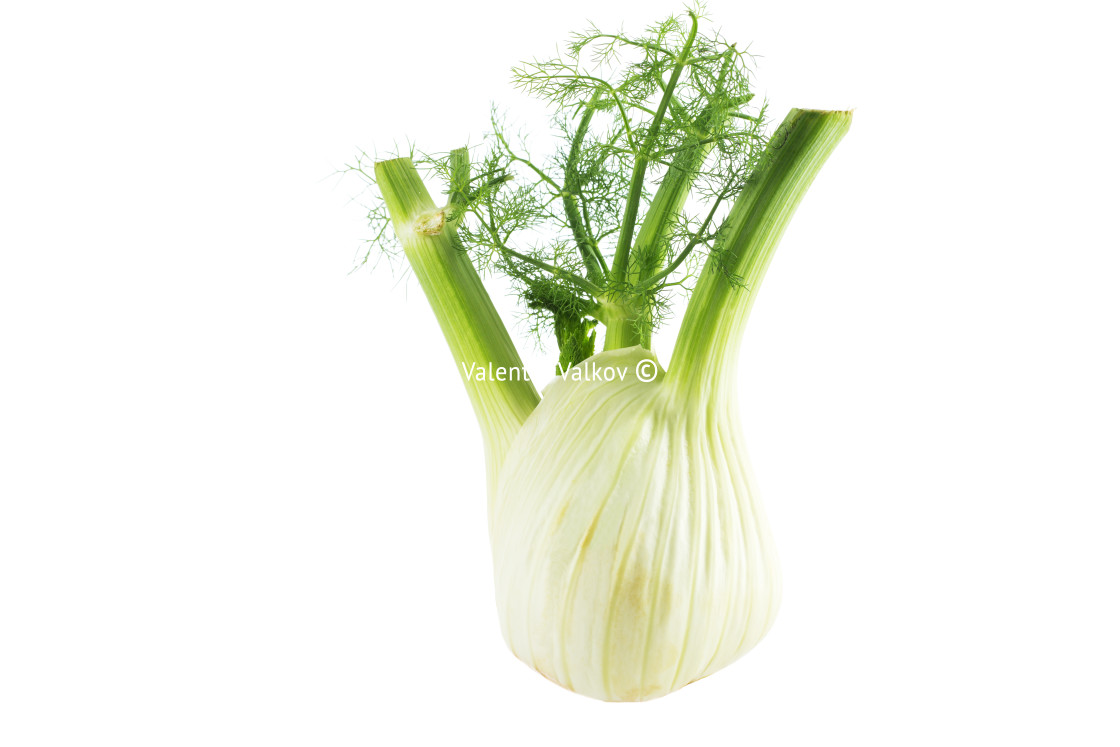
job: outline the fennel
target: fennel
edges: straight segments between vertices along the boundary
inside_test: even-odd
[[[701,18],[693,12],[658,23],[637,37],[592,30],[575,38],[565,56],[515,68],[515,84],[555,105],[563,144],[549,161],[538,165],[494,117],[490,146],[475,158],[465,149],[416,159],[447,183],[447,201],[437,207],[409,157],[377,162],[371,174],[385,202],[370,214],[383,249],[396,237],[435,313],[471,400],[484,437],[496,587],[503,634],[516,655],[556,683],[603,700],[642,700],[663,695],[723,667],[750,649],[770,627],[781,595],[777,561],[744,449],[735,396],[735,370],[743,328],[779,239],[818,171],[850,126],[851,112],[793,109],[768,139],[764,106],[753,106],[746,57],[736,46],[701,31]],[[558,379],[545,389],[543,401],[527,377],[475,375],[475,371],[524,371],[520,356],[480,280],[479,272],[497,271],[512,279],[538,332],[552,330],[559,348]],[[691,291],[669,372],[648,351],[674,291]],[[595,366],[610,366],[619,375],[596,377]],[[617,62],[609,73],[586,61]],[[555,239],[532,242],[549,228]],[[599,324],[607,327],[596,355]]]

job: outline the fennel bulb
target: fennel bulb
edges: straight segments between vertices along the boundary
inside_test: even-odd
[[[600,353],[580,366],[609,365],[631,372],[624,380],[589,383],[559,378],[546,387],[542,401],[525,422],[506,457],[490,514],[499,615],[506,640],[516,655],[551,680],[577,692],[605,700],[643,700],[663,695],[720,669],[753,647],[771,626],[781,596],[777,560],[746,457],[734,402],[722,395],[701,402],[663,377],[644,383],[632,371],[652,353],[638,346]]]
[[[729,664],[756,644],[772,624],[781,595],[777,559],[743,444],[735,387],[739,342],[764,274],[791,216],[817,173],[850,126],[851,112],[793,109],[768,139],[761,132],[764,111],[744,109],[752,98],[737,48],[699,33],[699,19],[690,12],[686,22],[671,18],[642,39],[608,35],[640,56],[613,86],[600,75],[580,72],[578,54],[605,36],[594,31],[573,47],[574,63],[534,63],[515,70],[517,83],[559,106],[565,143],[551,165],[539,166],[513,148],[496,120],[493,147],[476,160],[464,148],[422,161],[447,183],[447,204],[436,206],[409,157],[377,162],[372,176],[384,202],[370,214],[380,238],[394,234],[438,319],[481,426],[487,467],[490,527],[499,618],[507,644],[521,660],[566,689],[604,700],[644,700],[664,695]],[[513,280],[533,320],[557,335],[559,376],[540,394],[526,375],[518,352],[481,282],[478,269],[503,272]],[[650,353],[651,335],[670,291],[691,277],[695,281],[668,372]],[[515,236],[555,223],[565,237],[542,248],[513,243]],[[707,200],[696,217],[685,211],[690,197]],[[703,249],[708,255],[698,269],[692,262]],[[597,355],[598,324],[607,326]],[[610,263],[602,247],[615,243]]]

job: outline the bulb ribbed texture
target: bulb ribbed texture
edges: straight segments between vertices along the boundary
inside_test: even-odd
[[[644,383],[635,376],[640,361],[654,358],[651,352],[637,347],[602,353],[580,364],[581,374],[597,366],[629,370],[624,381],[599,382],[556,379],[518,433],[501,470],[490,508],[497,599],[503,635],[516,656],[554,682],[581,694],[607,701],[634,701],[659,697],[721,669],[751,649],[771,627],[780,600],[780,575],[772,541],[745,452],[734,397],[714,398],[703,407],[681,402],[660,368],[656,380]]]

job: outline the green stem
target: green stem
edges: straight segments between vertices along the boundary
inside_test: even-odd
[[[680,213],[696,178],[697,174],[688,167],[677,168],[675,163],[673,170],[665,176],[643,220],[631,259],[631,266],[628,276],[628,303],[636,309],[630,317],[618,320],[606,333],[604,351],[637,345],[650,349],[653,329],[650,290],[656,282],[667,277],[681,264],[696,242],[689,244],[667,270],[662,270],[665,260],[666,241],[665,232]],[[711,147],[701,146],[696,156],[697,163],[701,162]],[[707,222],[700,230],[706,230]]]
[[[602,92],[597,90],[588,104],[575,131],[565,167],[564,187],[562,197],[565,213],[588,274],[588,279],[594,284],[602,284],[605,266],[598,264],[604,260],[590,240],[588,233],[590,227],[584,223],[576,193],[579,188],[578,170],[580,153]]]
[[[698,30],[698,17],[690,12],[692,27],[675,65],[664,91],[657,111],[651,122],[645,141],[641,150],[635,153],[635,163],[612,268],[612,276],[616,281],[625,282],[629,269],[629,257],[638,210],[641,202],[642,190],[649,157],[673,95],[674,90],[685,67]]]
[[[764,275],[784,231],[819,170],[850,127],[851,111],[792,110],[771,138],[758,168],[736,201],[721,231],[717,252],[708,258],[686,311],[668,376],[670,384],[702,399],[719,392],[731,391],[730,381],[737,364],[742,332]],[[726,273],[742,278],[742,286],[729,282]]]
[[[636,287],[637,292],[641,293],[658,286],[662,281],[666,281],[683,263],[699,243],[704,240],[716,212],[724,200],[723,195],[714,199],[707,215],[690,240],[667,267],[648,278],[643,279]]]
[[[604,350],[639,345],[651,349],[653,328],[651,300],[645,292],[647,281],[664,268],[667,249],[667,232],[679,216],[703,165],[717,138],[706,136],[722,126],[723,122],[716,120],[716,108],[711,104],[694,120],[693,129],[699,136],[697,140],[674,149],[674,156],[644,216],[628,260],[626,285],[634,291],[632,304],[637,308],[634,318],[625,321],[625,329],[607,330]],[[719,84],[723,83],[732,59],[724,53],[726,62],[719,75]],[[663,91],[670,96],[677,79],[675,75],[668,85],[663,86]],[[751,98],[746,96],[743,104]]]
[[[628,289],[639,287],[643,280],[657,272],[663,264],[665,255],[665,232],[680,213],[697,175],[691,164],[691,153],[679,153],[659,186],[644,217],[630,256],[629,267],[625,282]],[[607,328],[604,351],[639,345],[650,349],[652,332],[652,311],[643,295],[639,294],[629,302],[637,307],[632,318],[621,319]],[[700,146],[700,160],[710,151],[710,146]],[[682,165],[677,167],[678,159]]]
[[[648,349],[651,347],[652,327],[652,309],[644,292],[648,280],[664,268],[668,246],[667,233],[679,216],[699,174],[700,168],[712,149],[714,140],[697,142],[677,152],[658,188],[643,219],[630,256],[627,284],[636,291],[638,316],[628,325],[635,328],[638,341],[629,344],[639,344]],[[708,109],[697,120],[699,127],[712,128],[723,123],[712,123],[713,111]]]
[[[375,178],[409,263],[432,307],[465,385],[484,437],[489,483],[493,490],[500,466],[517,432],[539,401],[537,390],[529,380],[507,381],[490,380],[490,366],[520,373],[525,371],[521,359],[485,288],[466,254],[459,248],[452,228],[444,225],[444,215],[435,205],[410,159],[399,158],[375,163]],[[489,372],[482,382],[470,375],[473,366]]]
[[[612,318],[607,322],[606,333],[604,340],[604,352],[639,345],[649,348],[649,342],[644,340],[633,316],[625,316],[619,315]]]

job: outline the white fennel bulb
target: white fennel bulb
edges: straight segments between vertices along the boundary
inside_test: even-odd
[[[721,396],[698,408],[662,374],[648,383],[637,378],[635,368],[653,354],[639,347],[603,352],[580,365],[585,373],[594,367],[627,372],[622,380],[588,381],[574,370],[549,385],[507,454],[491,509],[491,529],[499,616],[506,641],[516,656],[551,680],[579,693],[610,701],[643,700],[661,696],[722,668],[752,648],[770,628],[781,596],[778,563],[745,452],[735,403]]]
[[[385,204],[372,213],[379,240],[394,233],[438,320],[481,427],[486,463],[495,584],[501,630],[514,654],[547,678],[577,693],[612,702],[660,697],[724,667],[758,644],[774,620],[780,597],[778,562],[744,447],[736,393],[739,341],[766,269],[793,213],[819,170],[850,126],[851,112],[794,109],[768,139],[762,135],[763,112],[746,108],[751,99],[742,51],[718,37],[698,34],[698,17],[667,21],[657,39],[612,37],[650,57],[621,71],[626,85],[607,86],[605,72],[583,75],[579,59],[564,67],[532,62],[514,73],[522,85],[558,106],[561,151],[541,166],[522,153],[499,125],[480,159],[464,149],[424,160],[447,184],[447,203],[437,207],[409,157],[377,162],[373,175]],[[559,351],[558,376],[540,397],[480,278],[479,269],[507,274],[533,320],[555,332]],[[673,287],[692,286],[668,372],[652,356],[651,334]],[[684,212],[690,198],[701,202],[698,219]],[[541,244],[542,230],[550,225],[561,234]],[[574,51],[604,43],[594,35]],[[687,260],[706,250],[701,269]]]

